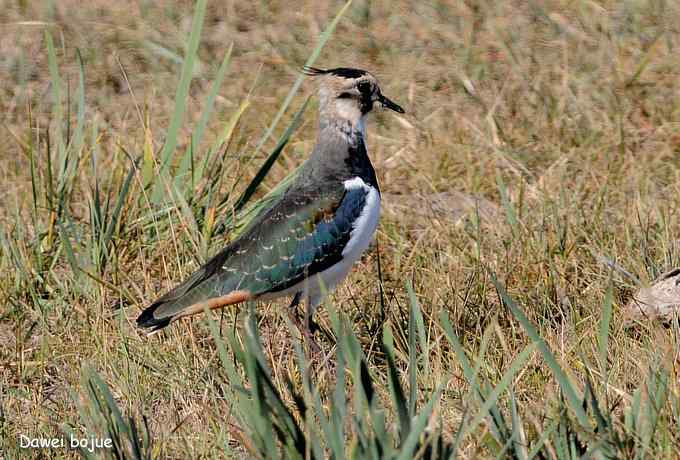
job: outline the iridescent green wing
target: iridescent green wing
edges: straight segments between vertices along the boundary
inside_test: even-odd
[[[342,252],[350,240],[354,222],[359,218],[365,204],[367,192],[363,189],[346,190],[341,182],[334,190],[289,194],[261,217],[234,245],[234,252],[231,258],[225,261],[223,278],[226,282],[224,287],[228,289],[246,289],[256,295],[284,290],[298,283],[307,277],[323,271],[342,260]]]
[[[307,277],[323,271],[343,259],[342,252],[350,240],[354,224],[361,214],[365,205],[367,192],[361,188],[346,190],[341,182],[335,187],[325,186],[324,191],[299,191],[286,193],[276,204],[256,218],[239,238],[201,267],[186,280],[150,305],[138,318],[138,325],[156,330],[166,326],[175,316],[180,315],[188,308],[210,299],[227,295],[235,291],[244,291],[250,296],[279,292],[297,284]]]

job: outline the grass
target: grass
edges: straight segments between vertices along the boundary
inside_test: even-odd
[[[624,306],[639,286],[678,264],[680,174],[679,7],[673,2],[396,2],[355,0],[344,11],[345,2],[305,2],[295,11],[285,3],[143,2],[126,4],[98,1],[83,5],[69,1],[1,3],[0,74],[0,180],[0,456],[76,458],[80,453],[66,448],[22,450],[19,435],[47,439],[75,437],[112,440],[114,448],[79,452],[86,457],[149,458],[255,457],[316,458],[551,458],[675,458],[679,450],[678,323],[627,323]],[[309,154],[316,137],[314,82],[300,78],[299,69],[317,55],[317,66],[356,65],[376,72],[385,93],[407,109],[405,117],[378,111],[369,125],[369,148],[384,194],[403,203],[454,190],[485,199],[498,211],[490,214],[469,209],[465,219],[454,220],[440,207],[393,214],[387,199],[376,243],[318,314],[328,364],[310,363],[281,311],[286,302],[245,306],[177,324],[155,338],[146,338],[133,325],[143,306],[186,276],[236,234],[244,221]]]

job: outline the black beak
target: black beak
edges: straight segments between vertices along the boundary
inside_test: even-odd
[[[381,93],[378,98],[378,100],[382,105],[385,109],[386,108],[390,109],[398,113],[403,114],[405,113],[404,109],[400,106],[383,95]]]

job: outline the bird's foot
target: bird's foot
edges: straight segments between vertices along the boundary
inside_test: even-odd
[[[310,354],[312,358],[321,358],[324,356],[321,348],[315,337],[315,332],[322,330],[317,323],[306,314],[303,319],[298,313],[297,309],[293,308],[289,308],[287,312],[290,320],[296,327],[300,333],[304,343],[309,347]]]
[[[307,327],[313,336],[314,335],[318,332],[321,332],[321,328],[317,322],[312,319],[314,318],[310,317],[309,316]]]
[[[307,327],[304,333],[303,333],[305,345],[305,352],[308,362],[307,372],[312,372],[314,376],[315,380],[319,381],[323,378],[324,372],[327,379],[334,380],[336,373],[336,362],[331,358],[331,354],[324,351],[317,340],[315,334]],[[317,325],[317,330],[322,330],[318,327]]]
[[[324,354],[320,346],[315,337],[315,335],[310,328],[306,328],[303,332],[304,339],[309,348],[310,354],[310,359],[313,361],[317,361],[324,358],[323,357]]]
[[[315,336],[317,332],[323,332],[327,334],[313,319],[313,311],[308,307],[304,314],[300,315],[298,309],[296,308],[299,304],[301,297],[301,293],[297,293],[293,299],[287,311],[289,318],[301,334],[305,351],[310,363],[310,367],[318,367],[323,364],[330,375],[334,375],[334,369],[331,369],[332,365],[328,356],[325,355]]]

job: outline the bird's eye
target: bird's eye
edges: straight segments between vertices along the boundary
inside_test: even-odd
[[[362,81],[357,84],[357,89],[363,94],[368,94],[372,92],[372,88],[370,83],[366,81]]]

